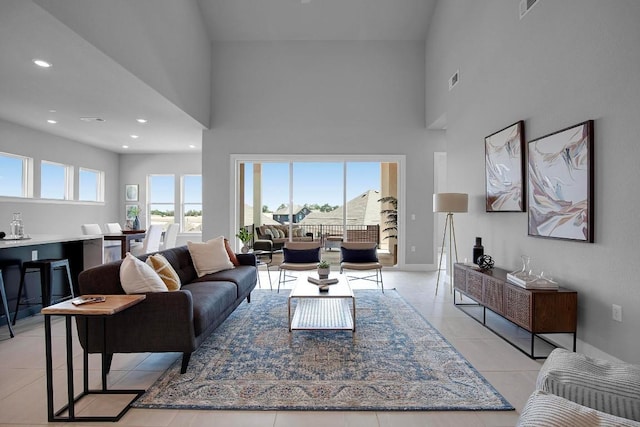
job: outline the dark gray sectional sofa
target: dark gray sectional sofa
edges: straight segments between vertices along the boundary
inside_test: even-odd
[[[257,280],[256,258],[251,254],[236,254],[240,266],[198,278],[188,248],[184,246],[158,252],[164,255],[180,277],[182,285],[180,291],[148,293],[142,302],[116,315],[106,318],[106,343],[107,365],[109,367],[114,353],[161,352],[183,352],[181,373],[186,372],[191,354],[234,310],[246,298],[250,303],[250,293],[255,288]],[[120,281],[119,273],[121,260],[84,270],[78,277],[80,294],[124,294]],[[81,344],[90,353],[101,353],[103,349],[102,319],[88,319],[88,322],[78,321],[78,331]],[[89,329],[88,344],[85,335],[85,323]],[[138,257],[145,261],[146,255]]]

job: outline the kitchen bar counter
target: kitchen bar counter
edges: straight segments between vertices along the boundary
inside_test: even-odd
[[[29,239],[15,240],[0,239],[0,260],[18,260],[22,262],[36,259],[65,258],[69,260],[71,272],[75,290],[77,291],[77,278],[80,272],[90,267],[102,264],[104,256],[103,249],[103,239],[101,235],[72,235],[50,234],[31,234]],[[18,264],[4,269],[3,273],[9,308],[11,311],[15,309],[17,296],[20,280],[21,266]],[[39,278],[37,274],[30,274],[26,276],[27,296],[38,296],[40,292]],[[23,308],[18,315],[18,319],[38,313],[39,306]],[[60,277],[56,276],[55,281],[56,286],[65,281]],[[4,317],[0,321],[2,325],[6,321]]]

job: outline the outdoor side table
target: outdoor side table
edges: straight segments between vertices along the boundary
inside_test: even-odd
[[[44,315],[45,327],[47,398],[48,421],[118,421],[130,408],[132,403],[142,395],[146,390],[128,389],[107,389],[106,356],[106,318],[116,314],[146,299],[146,295],[101,295],[107,298],[104,302],[75,305],[69,300],[43,308],[40,312]],[[83,391],[76,397],[74,391],[73,364],[72,333],[72,317],[76,317],[76,321],[84,321],[88,324],[89,317],[102,317],[103,333],[102,370],[102,387],[98,390],[90,390],[88,376],[88,351],[84,348],[83,355]],[[54,413],[52,344],[51,319],[53,315],[65,317],[66,339],[66,353],[67,385],[68,404]],[[131,394],[135,396],[121,412],[114,416],[75,416],[75,404],[83,397],[90,394]],[[88,328],[85,328],[85,337],[88,343]],[[90,297],[99,295],[84,295],[80,298]],[[62,415],[65,411],[69,412],[66,416]]]

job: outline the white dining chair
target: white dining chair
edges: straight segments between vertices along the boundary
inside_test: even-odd
[[[99,224],[83,224],[81,225],[82,233],[85,235],[101,235],[103,234]]]
[[[146,236],[143,241],[141,247],[131,247],[131,253],[136,256],[155,252],[159,251],[160,242],[161,242],[162,229],[162,225],[150,225],[146,232]]]
[[[178,223],[170,224],[164,234],[164,239],[161,247],[163,250],[173,248],[176,246],[178,232],[180,227]]]
[[[106,223],[105,226],[106,233],[119,233],[123,230],[122,229],[119,223]]]

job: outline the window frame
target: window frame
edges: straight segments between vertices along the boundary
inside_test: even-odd
[[[70,201],[74,200],[74,185],[73,181],[74,175],[74,168],[73,166],[57,162],[44,159],[40,161],[40,199],[44,200],[61,201]],[[42,170],[44,165],[49,165],[58,166],[62,167],[64,175],[63,192],[63,198],[47,197],[43,197],[42,192]]]
[[[0,152],[0,156],[8,158],[17,159],[22,162],[21,181],[21,187],[20,192],[22,194],[17,196],[13,195],[4,195],[0,194],[0,198],[21,198],[19,199],[33,198],[33,158],[25,156],[4,152]]]
[[[151,217],[152,205],[172,205],[174,213],[174,223],[177,219],[180,224],[182,219],[176,218],[176,174],[166,173],[159,173],[157,174],[147,174],[147,185],[146,192],[147,194],[145,203],[146,207],[146,211],[144,214],[147,226],[151,225]],[[152,187],[153,189],[152,183],[153,177],[171,177],[173,181],[173,192],[171,193],[172,197],[170,201],[153,202],[151,201]]]
[[[102,203],[104,202],[105,188],[105,175],[104,171],[84,167],[78,166],[78,196],[77,200],[83,202],[91,202]],[[82,199],[80,193],[82,185],[81,183],[82,177],[82,172],[90,172],[96,174],[96,200],[86,200]]]
[[[185,199],[185,187],[186,177],[200,177],[201,182],[200,183],[201,191],[202,189],[203,179],[202,174],[181,174],[180,177],[180,219],[179,223],[180,225],[180,232],[188,234],[200,234],[202,230],[198,231],[187,231],[185,228],[186,214],[185,205],[200,205],[200,211],[203,212],[203,205],[202,190],[200,196],[200,203],[186,202]]]

